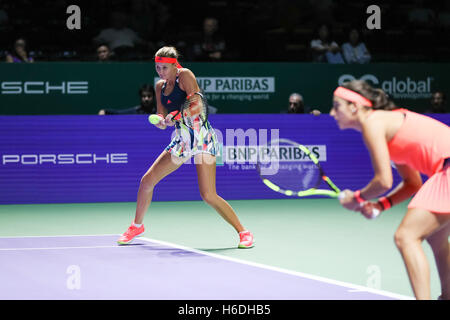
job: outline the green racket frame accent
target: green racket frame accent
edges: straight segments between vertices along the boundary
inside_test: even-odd
[[[314,196],[316,195],[321,196],[327,196],[333,198],[337,198],[341,190],[332,182],[330,178],[325,175],[320,165],[318,160],[306,147],[302,145],[298,145],[299,149],[307,155],[319,169],[323,180],[330,186],[332,190],[311,188],[307,190],[301,191],[295,191],[286,189],[286,190],[273,183],[269,180],[265,178],[262,178],[263,183],[268,187],[274,191],[281,193],[287,196],[295,196],[299,197]]]

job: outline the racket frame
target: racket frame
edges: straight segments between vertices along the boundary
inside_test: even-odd
[[[202,121],[202,125],[206,125],[205,124],[208,118],[208,105],[207,101],[202,92],[196,92],[186,97],[186,100],[180,108],[180,109],[171,113],[172,115],[173,113],[172,121],[175,121],[183,124],[190,128],[196,128],[195,124],[199,121],[193,122],[195,123],[190,124],[191,120],[186,118],[185,115],[185,110],[189,109],[191,106],[192,101],[189,100],[193,98],[193,96],[198,95],[200,98],[203,105],[202,109],[203,109],[201,113],[198,115],[200,116]],[[177,118],[178,116],[178,119],[174,119]]]
[[[320,164],[318,159],[305,146],[296,143],[297,147],[310,158],[313,163],[314,163],[319,171],[322,180],[326,182],[331,189],[319,189],[314,187],[306,190],[298,191],[291,190],[282,188],[261,175],[261,172],[258,159],[257,167],[260,177],[265,185],[274,191],[289,196],[305,197],[310,196],[325,196],[333,198],[337,198],[341,191],[324,172]]]
[[[300,144],[297,144],[298,148],[306,154],[318,168],[322,179],[327,183],[332,190],[324,189],[311,188],[303,191],[295,191],[284,189],[276,185],[269,180],[262,177],[259,168],[259,164],[257,164],[258,168],[258,172],[263,182],[271,189],[277,192],[290,196],[304,197],[309,196],[327,196],[333,198],[337,198],[341,199],[345,197],[345,196],[341,191],[332,181],[329,177],[325,175],[324,171],[320,165],[319,160],[304,146]],[[368,219],[375,219],[380,215],[381,211],[373,207],[372,216]],[[365,202],[360,204],[362,208]]]

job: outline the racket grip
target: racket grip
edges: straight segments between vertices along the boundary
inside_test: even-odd
[[[367,219],[372,219],[370,220],[377,218],[381,212],[379,209],[373,208],[372,211],[372,215]],[[364,205],[367,201],[365,202],[360,204],[361,207],[365,206]]]
[[[340,200],[344,198],[345,198],[344,192],[343,194],[342,192],[338,194],[338,199]]]

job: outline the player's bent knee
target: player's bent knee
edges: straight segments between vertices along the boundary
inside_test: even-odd
[[[403,238],[401,232],[398,230],[397,230],[394,235],[394,242],[397,248],[400,249],[403,247]]]
[[[200,193],[202,200],[208,204],[213,204],[217,201],[218,197],[217,193],[211,192]]]
[[[142,177],[140,182],[141,188],[149,189],[153,189],[156,185],[157,184],[157,180],[151,174],[147,174]]]
[[[398,249],[402,249],[411,244],[417,241],[421,241],[420,239],[416,237],[408,230],[404,228],[398,228],[394,235],[394,241]]]

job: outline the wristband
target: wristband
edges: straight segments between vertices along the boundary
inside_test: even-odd
[[[356,191],[355,191],[353,195],[357,202],[360,203],[360,204],[365,202],[366,200],[361,197],[361,192],[362,191],[358,190]]]
[[[382,208],[383,212],[385,210],[387,210],[392,207],[392,202],[390,198],[386,197],[381,197],[383,198],[379,198],[378,203]]]

